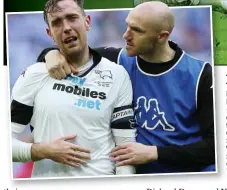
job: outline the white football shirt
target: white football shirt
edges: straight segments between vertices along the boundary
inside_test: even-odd
[[[45,63],[37,63],[31,66],[20,76],[15,85],[12,92],[12,96],[14,101],[26,108],[33,108],[33,112],[30,124],[33,129],[34,143],[45,142],[49,142],[57,138],[69,135],[77,135],[76,140],[71,142],[91,150],[91,160],[89,160],[87,165],[82,165],[79,169],[46,159],[35,162],[32,174],[32,177],[53,177],[76,176],[109,175],[114,174],[115,170],[115,163],[111,162],[109,158],[110,151],[114,148],[115,144],[111,127],[111,124],[116,127],[121,122],[133,117],[133,112],[130,106],[132,102],[132,89],[130,80],[128,74],[122,66],[113,63],[105,58],[101,58],[101,61],[97,64],[86,74],[79,77],[72,74],[65,79],[61,80],[57,80],[50,77],[47,71]],[[12,121],[22,128],[26,126],[26,120],[28,116],[28,111],[17,111],[17,109],[11,117]],[[125,129],[117,128],[118,132]]]

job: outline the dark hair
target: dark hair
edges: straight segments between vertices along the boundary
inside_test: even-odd
[[[48,25],[49,25],[48,22],[47,14],[49,13],[61,11],[61,8],[57,5],[58,3],[59,2],[64,0],[48,0],[45,5],[44,10],[44,20],[47,24]],[[85,16],[84,7],[83,9],[84,1],[85,0],[73,0],[81,9],[82,12]]]

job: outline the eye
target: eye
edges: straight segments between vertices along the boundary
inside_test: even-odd
[[[55,27],[60,26],[61,22],[61,20],[59,19],[52,21],[52,26]]]
[[[66,18],[70,21],[74,21],[78,19],[78,16],[74,15],[71,15]]]
[[[72,21],[76,19],[76,17],[70,17],[69,20],[73,20]]]
[[[132,30],[136,32],[140,33],[144,32],[142,30],[136,27],[131,27]]]

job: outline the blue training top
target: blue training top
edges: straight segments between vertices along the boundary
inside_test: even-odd
[[[137,126],[137,142],[147,145],[165,146],[172,145],[185,145],[198,142],[202,139],[200,132],[200,126],[195,114],[197,107],[197,94],[199,79],[204,67],[207,63],[196,59],[183,52],[176,64],[168,70],[162,73],[153,75],[144,72],[139,68],[137,57],[131,57],[127,56],[126,50],[123,49],[120,54],[118,60],[119,64],[123,65],[129,74],[132,82],[133,90],[133,102]],[[162,163],[158,161],[154,161],[154,162],[138,166],[137,173],[155,173],[188,172],[192,171],[195,172],[195,168],[187,169],[187,171],[177,166]],[[203,168],[200,168],[199,171],[208,171],[215,170],[214,165]]]

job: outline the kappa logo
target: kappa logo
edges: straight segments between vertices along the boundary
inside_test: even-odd
[[[26,70],[24,70],[21,74],[24,78],[27,68]]]
[[[137,99],[135,110],[135,115],[137,123],[143,128],[145,127],[145,128],[149,130],[153,130],[160,126],[161,127],[162,127],[164,131],[175,131],[175,127],[174,127],[168,123],[165,117],[165,113],[160,111],[157,99],[151,99],[147,100],[146,97],[142,96]]]
[[[98,74],[99,74],[100,78],[105,79],[106,77],[112,79],[113,79],[113,78],[112,74],[110,70],[105,70],[101,71],[99,70],[95,70],[95,73]]]

